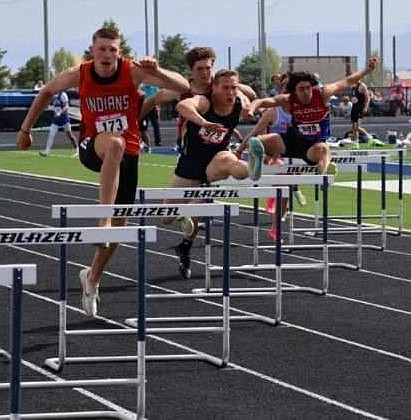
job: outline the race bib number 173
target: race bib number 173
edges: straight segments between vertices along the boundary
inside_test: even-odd
[[[114,115],[102,117],[95,122],[96,128],[98,133],[105,132],[109,132],[117,134],[122,134],[128,127],[127,119],[126,116],[118,114],[119,115]]]

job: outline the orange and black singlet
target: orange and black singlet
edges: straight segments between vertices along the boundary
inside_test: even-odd
[[[82,118],[80,133],[80,140],[89,137],[93,138],[99,133],[105,131],[120,134],[126,141],[125,153],[131,155],[138,155],[141,135],[137,123],[140,110],[139,94],[131,75],[132,60],[121,58],[118,62],[118,68],[114,75],[104,79],[96,74],[93,61],[88,61],[80,65],[80,78],[79,85],[80,107]]]

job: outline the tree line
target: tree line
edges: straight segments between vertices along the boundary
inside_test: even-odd
[[[257,51],[253,51],[243,58],[240,63],[235,69],[239,74],[241,82],[249,85],[255,89],[260,96],[262,86],[270,86],[270,79],[273,74],[280,72],[281,64],[281,59],[274,48],[268,46],[264,61]],[[39,55],[29,58],[25,64],[14,73],[6,66],[1,63],[8,51],[2,50],[0,45],[0,89],[32,89],[37,82],[44,79],[45,71],[45,59]],[[159,62],[162,67],[178,72],[188,78],[189,70],[185,61],[185,54],[191,47],[189,42],[181,33],[173,36],[163,37],[161,49],[159,51]],[[85,50],[81,57],[77,57],[71,52],[61,47],[53,55],[51,61],[50,77],[68,68],[75,66],[79,61],[92,59],[89,49]],[[381,79],[390,80],[390,74],[385,69],[383,74],[376,72],[367,81],[368,86],[381,86]],[[121,34],[122,55],[129,58],[135,57],[132,48]],[[103,26],[120,31],[118,25],[111,19],[103,22]],[[266,75],[265,83],[261,83],[261,73]],[[264,62],[265,72],[260,71]],[[377,51],[372,54],[378,56]]]

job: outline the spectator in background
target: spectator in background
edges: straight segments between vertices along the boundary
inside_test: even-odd
[[[258,75],[254,75],[253,79],[248,84],[254,91],[256,93],[257,97],[262,97],[262,95],[266,92],[262,92],[262,86],[261,81]]]
[[[56,95],[54,95],[53,100],[54,114],[51,123],[49,127],[48,136],[46,142],[45,149],[40,151],[39,150],[39,155],[46,158],[49,154],[54,143],[55,137],[59,129],[59,128],[63,128],[67,136],[70,140],[75,152],[73,156],[78,156],[78,149],[77,140],[72,131],[71,128],[70,118],[68,113],[69,109],[69,99],[67,94],[65,91],[61,91]]]
[[[146,118],[140,118],[140,115],[139,117],[139,127],[143,144],[140,144],[140,149],[147,152],[151,153],[151,140],[150,136],[148,132],[148,122]],[[137,89],[139,96],[138,95],[139,106],[140,112],[142,108],[145,99],[145,95],[141,89]]]
[[[346,119],[350,118],[351,114],[352,107],[353,105],[348,95],[344,95],[341,99],[341,101],[338,107],[338,115]]]
[[[154,134],[154,138],[155,146],[161,146],[161,139],[159,123],[159,110],[160,108],[158,104],[150,110],[144,118],[147,121],[143,122],[143,127],[145,124],[145,131],[148,127],[148,122],[149,120],[153,128]],[[149,85],[141,82],[139,88],[143,93],[146,101],[151,98],[161,90],[157,86]]]
[[[393,81],[390,87],[390,107],[391,115],[396,116],[401,115],[403,110],[404,90],[401,82],[397,76],[395,76]]]
[[[373,96],[370,100],[370,112],[372,116],[383,116],[384,97],[382,96],[381,91],[377,90],[376,89]]]
[[[44,81],[42,80],[38,80],[38,82],[33,86],[33,90],[37,92],[41,90],[44,86]]]
[[[274,96],[278,95],[281,91],[281,79],[282,75],[279,73],[273,75],[270,80],[271,81],[271,85],[268,90],[269,97],[270,96]]]
[[[318,87],[322,87],[324,86],[321,80],[321,78],[319,74],[320,73],[314,73],[314,76],[317,81],[317,85]]]
[[[368,89],[365,83],[360,79],[359,81],[351,86],[351,96],[352,108],[350,117],[351,121],[352,141],[354,146],[358,148],[359,146],[360,127],[362,118],[368,110],[369,104],[370,99]]]

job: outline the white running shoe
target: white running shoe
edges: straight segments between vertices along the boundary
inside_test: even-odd
[[[180,221],[182,231],[185,236],[190,236],[194,234],[195,228],[194,221],[189,217],[182,217],[177,220]]]
[[[296,199],[300,206],[304,207],[307,203],[307,201],[305,197],[301,191],[299,190],[295,190],[294,193],[294,195]]]
[[[265,153],[263,144],[258,137],[251,137],[248,142],[248,150],[249,154],[247,168],[248,172],[248,176],[254,181],[259,180],[261,176],[264,156],[264,152]]]
[[[98,289],[98,285],[97,287],[88,280],[88,274],[91,268],[87,268],[80,271],[79,276],[81,284],[83,289],[82,298],[82,306],[87,315],[91,317],[96,317],[97,313],[97,305],[99,298]]]

